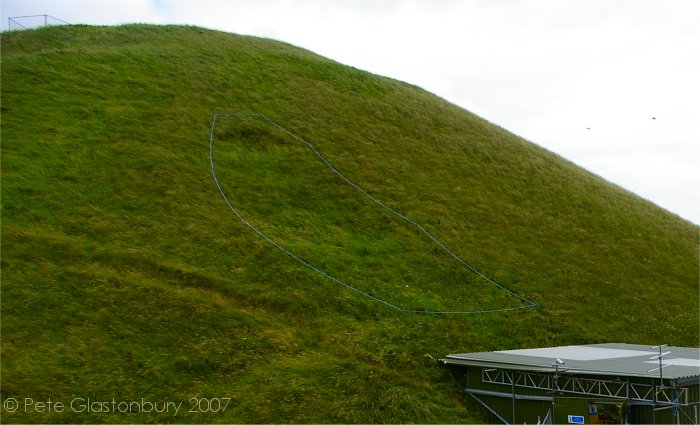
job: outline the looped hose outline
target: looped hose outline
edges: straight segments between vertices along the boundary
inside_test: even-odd
[[[389,207],[368,193],[341,173],[310,143],[278,124],[262,113],[214,113],[211,128],[209,146],[209,155],[212,177],[222,197],[229,208],[244,224],[276,248],[303,265],[330,280],[365,297],[402,313],[413,313],[443,315],[456,315],[479,314],[510,311],[536,307],[538,304],[509,290],[486,276],[449,249],[422,226],[418,223]],[[243,117],[254,117],[261,118],[288,135],[309,147],[320,160],[332,171],[348,184],[380,206],[405,221],[415,226],[430,239],[446,252],[471,271],[498,288],[526,303],[526,305],[505,308],[462,311],[439,311],[404,309],[384,300],[367,293],[319,269],[300,258],[273,240],[259,229],[246,220],[230,202],[223,190],[216,174],[213,157],[214,133],[218,116]]]

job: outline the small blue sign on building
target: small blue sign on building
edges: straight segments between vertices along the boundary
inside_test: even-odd
[[[584,416],[572,415],[568,415],[568,423],[573,424],[584,424]]]

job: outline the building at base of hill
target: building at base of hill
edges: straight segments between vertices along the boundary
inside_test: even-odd
[[[700,350],[696,348],[665,346],[651,346],[612,343],[487,352],[451,354],[440,360],[443,365],[450,367],[464,379],[466,393],[493,415],[494,419],[506,423],[619,424],[700,424]]]

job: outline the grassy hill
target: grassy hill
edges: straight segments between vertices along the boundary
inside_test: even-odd
[[[110,412],[1,411],[4,422],[394,422],[481,422],[485,415],[461,393],[461,384],[433,360],[455,352],[606,342],[699,346],[698,227],[597,177],[567,161],[417,87],[357,70],[283,43],[189,27],[132,25],[117,27],[66,26],[2,34],[2,399],[70,402],[78,397],[100,402],[140,400],[183,403],[179,412],[136,414]],[[450,316],[400,313],[321,276],[273,247],[236,217],[219,194],[209,166],[209,136],[215,112],[260,112],[312,144],[342,173],[385,204],[416,221],[458,255],[503,286],[537,303],[537,307],[500,313]],[[523,306],[523,302],[468,271],[412,225],[383,210],[332,173],[307,146],[259,118],[220,117],[214,130],[216,173],[229,200],[251,224],[309,263],[362,290],[406,309],[467,310]],[[223,412],[189,412],[193,397],[231,399]]]

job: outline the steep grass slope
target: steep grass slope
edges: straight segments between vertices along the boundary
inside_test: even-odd
[[[185,403],[178,413],[96,412],[2,411],[3,422],[21,422],[471,422],[484,420],[481,411],[465,399],[457,382],[433,361],[446,353],[616,341],[632,343],[698,346],[698,228],[562,159],[416,87],[347,67],[284,43],[193,28],[133,25],[118,27],[65,26],[2,35],[2,399],[70,402],[78,398],[101,402],[141,400]],[[315,145],[334,166],[378,199],[424,226],[444,244],[495,281],[540,305],[536,308],[481,315],[446,316],[402,314],[334,283],[286,256],[238,220],[220,196],[210,171],[208,142],[214,112],[261,112]],[[514,307],[523,303],[476,277],[414,228],[373,204],[333,174],[305,146],[262,120],[223,116],[215,128],[215,165],[225,193],[248,220],[302,258],[345,281],[406,308],[436,310]],[[191,397],[231,398],[225,410],[190,413]]]

